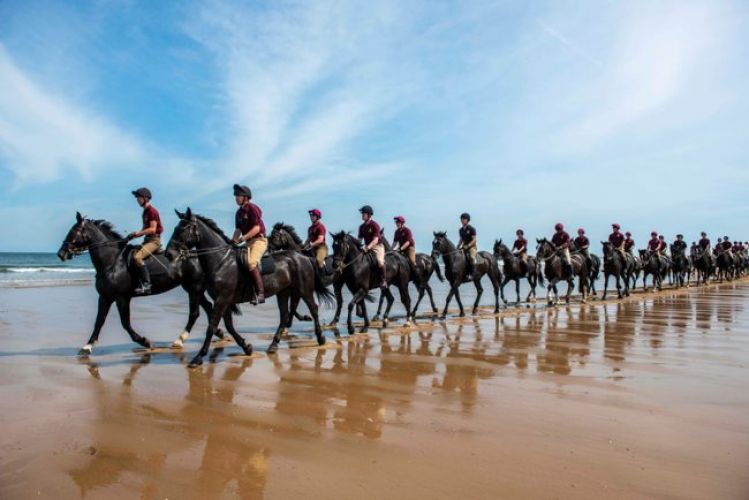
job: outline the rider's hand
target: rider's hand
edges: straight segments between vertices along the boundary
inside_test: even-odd
[[[366,246],[363,249],[363,251],[364,253],[368,253],[370,250],[370,248]]]
[[[129,241],[134,239],[138,237],[136,233],[135,232],[131,232],[126,236],[126,240]]]

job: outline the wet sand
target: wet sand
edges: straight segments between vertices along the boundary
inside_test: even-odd
[[[74,355],[88,337],[95,313],[95,292],[89,287],[0,289],[0,498],[54,497],[59,498],[383,498],[748,498],[749,490],[749,281],[637,296],[626,301],[509,311],[500,317],[450,318],[445,322],[422,319],[414,329],[376,328],[352,337],[327,329],[327,347],[314,348],[309,323],[297,324],[277,355],[264,355],[276,316],[274,303],[257,311],[246,305],[236,324],[261,354],[244,358],[233,343],[216,343],[204,367],[189,371],[185,365],[198,348],[199,334],[192,337],[182,353],[163,348],[150,353],[137,352],[112,313],[91,359],[81,361]],[[185,294],[175,292],[134,303],[134,327],[163,347],[177,337],[185,318]],[[205,327],[202,316],[195,331]]]

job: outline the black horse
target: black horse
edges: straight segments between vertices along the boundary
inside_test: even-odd
[[[643,270],[643,264],[641,258],[637,255],[630,252],[626,252],[631,260],[631,265],[630,276],[631,282],[630,290],[635,290],[637,281],[639,278],[640,274]]]
[[[714,261],[710,253],[710,250],[697,246],[691,250],[691,256],[696,276],[696,284],[698,285],[707,283],[714,272]]]
[[[469,281],[467,257],[462,249],[457,249],[453,243],[447,237],[445,232],[434,232],[434,238],[432,246],[432,258],[436,261],[441,255],[445,266],[445,276],[450,285],[450,289],[447,296],[445,306],[441,318],[446,318],[451,299],[454,295],[460,310],[459,317],[465,316],[463,305],[459,294],[460,285]],[[495,313],[499,313],[499,291],[502,275],[496,260],[489,252],[482,251],[477,254],[476,263],[472,271],[472,278],[477,294],[471,314],[476,314],[483,291],[481,284],[481,278],[486,274],[490,279],[494,290],[495,300]]]
[[[604,261],[603,265],[604,273],[604,290],[602,300],[606,299],[609,277],[614,276],[616,280],[616,286],[618,298],[622,299],[622,280],[624,284],[624,295],[629,297],[629,280],[633,263],[614,248],[613,244],[609,242],[602,242]]]
[[[86,219],[80,213],[76,213],[76,221],[69,231],[56,255],[63,261],[88,251],[96,271],[95,286],[99,294],[97,315],[93,331],[86,345],[81,348],[78,355],[85,356],[91,354],[112,304],[116,302],[122,326],[128,333],[133,341],[147,348],[151,348],[151,342],[133,329],[130,320],[130,302],[136,295],[134,291],[138,282],[138,276],[131,262],[135,247],[126,243],[126,239],[107,221]],[[181,285],[189,295],[189,312],[188,321],[183,331],[171,346],[182,347],[199,315],[199,306],[203,307],[209,317],[213,308],[211,303],[205,296],[205,276],[197,258],[186,259],[175,265],[161,255],[157,254],[146,260],[152,279],[152,295],[163,293]],[[234,332],[231,311],[224,313],[225,326],[229,332]],[[223,339],[223,334],[215,329],[216,335]]]
[[[345,283],[353,295],[348,305],[347,326],[349,334],[354,334],[354,329],[351,314],[355,306],[361,306],[361,311],[364,321],[364,325],[361,331],[366,332],[370,324],[366,308],[365,301],[371,289],[379,287],[380,283],[379,272],[372,272],[376,265],[373,261],[374,255],[364,251],[358,240],[344,230],[333,235],[333,264],[336,274],[336,283]],[[390,252],[385,255],[385,277],[388,285],[394,285],[398,288],[401,300],[406,312],[406,320],[403,326],[410,326],[412,318],[408,285],[410,278],[410,265],[405,257],[396,252]],[[387,286],[380,290],[386,297],[387,305],[383,318],[383,326],[387,326],[394,297]],[[334,287],[336,298],[336,312],[332,324],[338,323],[342,306],[342,284]]]
[[[503,272],[504,278],[500,286],[500,296],[504,303],[507,304],[503,291],[504,286],[510,281],[515,281],[516,295],[516,304],[520,304],[520,279],[525,278],[528,280],[530,289],[525,301],[536,302],[536,288],[539,282],[544,286],[544,279],[540,264],[536,258],[528,255],[527,262],[523,262],[521,258],[514,254],[500,239],[495,241],[493,248],[494,258],[503,260]]]
[[[662,290],[663,278],[668,274],[669,268],[669,261],[664,257],[647,249],[639,250],[641,260],[643,264],[643,289],[647,291],[647,279],[648,275],[653,275],[653,289]]]
[[[251,300],[255,292],[244,263],[245,247],[238,247],[223,233],[213,220],[194,214],[188,208],[186,213],[177,212],[180,221],[174,230],[166,251],[168,258],[175,260],[195,249],[202,268],[205,272],[207,288],[214,301],[214,306],[205,340],[200,350],[190,362],[191,367],[200,365],[209,348],[211,335],[223,314],[235,304]],[[272,253],[273,271],[262,276],[266,298],[276,295],[280,316],[279,324],[268,350],[269,354],[277,351],[283,329],[289,324],[289,301],[299,298],[305,302],[313,318],[315,333],[319,345],[326,343],[319,322],[317,304],[314,299],[314,293],[323,301],[328,301],[331,295],[323,283],[316,267],[310,259],[298,253],[292,251]],[[247,355],[252,354],[252,347],[237,332],[230,332],[237,343]]]
[[[429,297],[433,313],[437,313],[438,310],[433,297],[433,292],[429,281],[432,275],[436,272],[437,277],[441,282],[445,281],[440,269],[438,262],[434,260],[431,256],[423,253],[416,253],[416,267],[412,269],[410,279],[414,284],[418,292],[418,297],[412,311],[412,316],[415,316],[419,305],[426,293]],[[393,251],[391,245],[381,229],[380,236],[380,240],[384,245],[386,252]],[[373,319],[375,320],[379,319],[385,296],[381,293],[377,311]]]
[[[672,265],[672,272],[674,283],[677,288],[686,285],[688,286],[691,276],[691,266],[685,248],[676,247],[678,246],[670,245]]]
[[[564,302],[569,303],[572,290],[574,286],[574,277],[579,276],[579,290],[582,296],[582,303],[587,302],[587,296],[590,290],[589,283],[589,278],[590,274],[585,257],[579,253],[571,254],[572,269],[571,273],[565,269],[562,258],[559,254],[557,247],[550,241],[545,238],[541,239],[537,239],[537,260],[544,263],[544,272],[548,282],[547,289],[547,299],[548,305],[556,305],[559,301],[559,293],[557,287],[558,281],[566,281],[568,286]]]
[[[716,256],[717,274],[719,282],[726,280],[730,281],[734,279],[735,263],[732,254],[725,250],[718,251]]]

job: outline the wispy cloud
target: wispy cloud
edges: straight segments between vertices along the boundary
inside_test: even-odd
[[[62,97],[56,97],[29,79],[16,65],[0,43],[0,80],[4,89],[0,93],[0,160],[15,176],[18,185],[48,182],[58,179],[66,172],[76,172],[82,179],[91,180],[98,171],[136,164],[145,158],[144,148],[139,140],[111,123],[105,118],[68,102]]]

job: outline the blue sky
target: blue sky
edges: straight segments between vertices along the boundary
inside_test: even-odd
[[[89,217],[110,219],[121,230],[139,229],[140,212],[129,191],[144,184],[152,189],[169,235],[176,219],[171,209],[189,206],[230,230],[235,208],[231,191],[234,181],[251,185],[269,223],[282,220],[305,228],[307,208],[319,207],[330,230],[357,228],[359,206],[368,202],[390,234],[394,214],[406,216],[421,250],[428,250],[433,229],[457,232],[459,213],[470,211],[484,248],[499,236],[509,239],[520,226],[532,236],[549,235],[555,222],[586,227],[592,238],[603,239],[615,220],[631,230],[642,244],[653,227],[669,236],[682,231],[692,240],[699,229],[749,239],[748,165],[749,155],[749,3],[737,1],[442,2],[396,1],[234,2],[36,1],[3,0],[0,9],[0,250],[56,250],[79,209]]]

